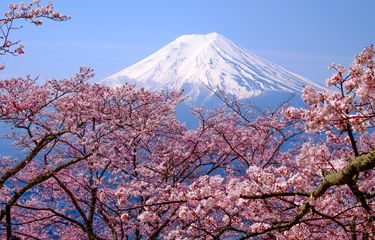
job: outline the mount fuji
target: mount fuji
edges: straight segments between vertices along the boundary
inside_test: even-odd
[[[256,96],[266,92],[300,93],[305,85],[309,85],[319,89],[325,88],[306,78],[287,70],[256,55],[250,51],[239,46],[223,36],[216,33],[210,33],[203,35],[194,34],[192,35],[184,35],[179,37],[156,52],[133,65],[98,82],[98,83],[113,87],[121,85],[127,82],[132,83],[150,90],[171,89],[184,90],[184,92],[192,98],[206,99],[214,95],[211,90],[223,89],[227,94],[233,95],[239,98],[248,98]]]

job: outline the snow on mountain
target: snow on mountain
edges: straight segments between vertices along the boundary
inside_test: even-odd
[[[210,33],[205,35],[183,35],[170,43],[158,51],[135,64],[99,82],[105,85],[114,87],[129,82],[152,90],[165,89],[183,89],[188,94],[193,97],[202,97],[199,95],[212,95],[212,92],[207,90],[207,86],[214,91],[218,87],[239,98],[247,98],[258,95],[266,91],[287,92],[301,92],[303,86],[309,85],[322,90],[322,86],[259,57],[253,53],[233,43],[233,42],[221,35],[216,33]]]

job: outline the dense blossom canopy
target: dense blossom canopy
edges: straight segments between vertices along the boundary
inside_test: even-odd
[[[123,222],[130,225],[134,235],[139,231],[148,237],[161,236],[166,239],[219,238],[244,239],[253,237],[287,239],[320,239],[324,238],[343,239],[358,237],[365,239],[374,238],[374,199],[375,133],[371,130],[374,126],[375,83],[374,72],[374,50],[372,45],[356,56],[354,64],[350,67],[346,77],[344,67],[334,65],[337,73],[328,81],[328,85],[337,87],[339,91],[319,92],[310,87],[306,87],[302,96],[307,108],[281,108],[264,116],[249,118],[236,101],[231,103],[227,100],[230,110],[216,110],[206,114],[198,113],[201,117],[201,124],[198,129],[184,134],[188,139],[178,141],[179,147],[175,143],[172,151],[168,146],[161,157],[156,156],[151,160],[160,159],[151,172],[147,169],[135,179],[121,184],[117,191],[117,197],[124,202]]]
[[[188,130],[175,118],[174,107],[181,99],[179,93],[153,93],[128,85],[118,88],[110,88],[85,82],[94,75],[90,69],[84,68],[71,80],[50,80],[39,86],[30,78],[7,79],[0,82],[1,120],[13,127],[14,133],[10,136],[22,153],[17,157],[2,156],[0,182],[1,202],[12,204],[17,234],[45,239],[53,237],[64,239],[154,238],[161,237],[165,239],[220,238],[246,239],[251,237],[289,239],[330,237],[345,239],[352,236],[374,237],[373,211],[374,207],[374,132],[374,98],[373,47],[368,47],[359,55],[345,77],[343,67],[335,66],[337,72],[328,83],[339,88],[339,92],[319,92],[307,86],[303,94],[307,108],[281,107],[273,111],[255,114],[235,99],[231,101],[225,98],[228,108],[210,110],[194,109],[201,124],[196,130]],[[4,210],[0,215],[4,220]]]
[[[375,109],[374,47],[370,46],[356,56],[353,65],[348,68],[333,64],[335,74],[326,83],[335,90],[321,92],[309,87],[305,88],[302,96],[307,107],[288,107],[284,104],[272,111],[259,112],[235,99],[221,98],[226,104],[225,108],[209,110],[198,108],[193,110],[200,123],[197,129],[188,129],[175,117],[175,106],[183,100],[179,92],[151,92],[128,85],[112,88],[86,82],[94,76],[91,68],[82,68],[72,79],[50,80],[38,85],[31,77],[0,80],[0,121],[13,130],[6,137],[12,139],[18,152],[11,156],[0,156],[0,202],[12,206],[14,234],[26,239],[273,239],[375,239],[374,211],[375,207],[375,135],[374,131]],[[29,5],[12,5],[0,23],[2,28],[18,18],[30,20],[38,26],[40,16],[64,21],[69,17],[55,12],[50,4],[43,8],[35,1]],[[19,47],[5,44],[0,49],[5,54],[20,54]],[[1,207],[0,222],[5,220],[5,210]],[[0,227],[0,236],[5,238],[5,232]]]

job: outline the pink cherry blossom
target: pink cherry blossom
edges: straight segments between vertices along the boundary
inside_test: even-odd
[[[0,121],[12,131],[6,137],[12,141],[18,152],[13,156],[0,156],[0,202],[12,206],[14,235],[32,239],[374,239],[375,134],[373,130],[375,113],[374,47],[370,46],[356,56],[353,65],[347,68],[339,65],[331,65],[335,73],[326,83],[336,90],[322,92],[306,86],[302,96],[307,108],[284,107],[256,114],[252,107],[234,98],[223,97],[227,107],[209,110],[202,108],[193,109],[200,123],[197,129],[187,129],[176,117],[175,108],[183,99],[180,92],[152,92],[127,84],[115,89],[87,82],[95,75],[92,69],[83,66],[73,78],[58,80],[52,79],[38,85],[32,76],[0,80]],[[42,8],[38,0],[28,4],[11,4],[0,23],[0,27],[6,31],[9,24],[22,18],[39,26],[43,18],[61,21],[69,18],[55,11],[51,3]],[[0,50],[2,54],[22,54],[24,48],[17,41],[5,40]],[[4,220],[6,211],[1,207],[0,220]],[[1,239],[6,234],[0,229]]]

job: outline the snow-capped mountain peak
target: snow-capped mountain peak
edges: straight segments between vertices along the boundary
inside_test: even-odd
[[[214,32],[203,35],[198,34],[188,35],[184,35],[179,37],[158,51],[135,64],[99,82],[106,85],[115,87],[128,82],[151,89],[184,89],[186,93],[194,97],[209,93],[206,88],[215,89],[220,88],[226,91],[226,93],[234,95],[240,98],[246,98],[261,94],[266,91],[301,92],[303,86],[310,85],[320,89],[324,88],[319,85],[303,77],[289,71],[275,64],[269,62],[259,57],[253,53],[235,44],[220,34]]]

